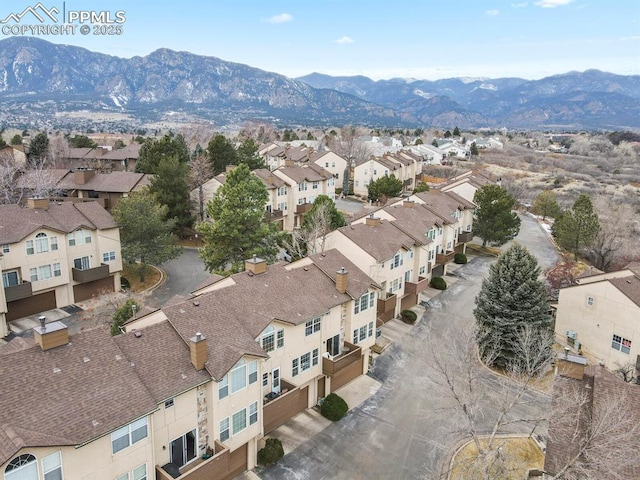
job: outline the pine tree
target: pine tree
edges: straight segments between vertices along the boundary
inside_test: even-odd
[[[581,248],[591,245],[600,229],[598,217],[594,211],[592,203],[589,197],[581,193],[574,203],[571,209],[564,212],[555,222],[552,232],[558,244],[563,248],[572,252],[575,258]]]
[[[167,212],[165,220],[174,220],[177,233],[188,227],[192,226],[194,221],[188,181],[189,166],[185,163],[179,161],[177,157],[173,156],[174,157],[162,158],[156,168],[156,175],[151,179],[150,186],[150,190],[160,204],[167,206]]]
[[[481,357],[490,364],[501,368],[505,368],[518,362],[518,353],[519,337],[526,328],[541,338],[548,335],[552,320],[546,298],[546,286],[540,279],[540,268],[534,256],[530,254],[526,248],[518,244],[514,244],[491,266],[489,277],[483,280],[481,289],[475,300],[476,306],[474,313],[477,323],[477,339]]]
[[[457,126],[454,128],[453,135],[454,136],[459,137],[460,135],[460,131],[458,127]]]
[[[474,201],[476,205],[473,227],[474,234],[483,239],[483,246],[489,245],[500,246],[511,240],[519,233],[521,220],[513,210],[515,207],[515,199],[503,188],[498,185],[486,185],[475,192]]]
[[[533,213],[543,216],[543,221],[547,217],[557,218],[560,214],[561,211],[554,192],[550,190],[545,190],[536,196],[533,205]]]
[[[224,172],[227,166],[232,165],[238,165],[239,160],[237,151],[232,142],[223,135],[219,134],[210,139],[207,149],[212,168],[212,173],[214,176]]]
[[[146,139],[140,149],[139,156],[135,170],[140,173],[155,174],[162,159],[171,157],[175,157],[181,162],[187,164],[190,159],[189,149],[182,135],[179,134],[175,136],[165,135],[158,140],[152,138]]]

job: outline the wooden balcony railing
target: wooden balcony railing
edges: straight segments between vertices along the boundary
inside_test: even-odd
[[[423,291],[427,288],[429,283],[428,279],[420,276],[417,282],[405,282],[405,294],[417,294]]]
[[[344,341],[344,348],[347,348],[348,350],[333,358],[329,358],[323,357],[323,374],[325,375],[332,376],[348,366],[359,360],[362,354],[361,351],[361,347]]]
[[[473,232],[462,232],[458,234],[458,242],[462,243],[466,243],[472,241],[473,237]]]
[[[22,283],[16,285],[5,287],[5,297],[7,302],[13,301],[21,299],[27,298],[33,295],[31,282],[27,281],[23,281]]]
[[[109,266],[106,264],[101,264],[100,266],[88,269],[81,270],[81,269],[72,268],[72,277],[74,281],[81,283],[85,283],[109,277]]]
[[[455,251],[451,251],[444,253],[440,254],[436,254],[436,264],[441,265],[443,265],[453,261],[455,255]]]

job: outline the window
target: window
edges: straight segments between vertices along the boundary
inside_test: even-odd
[[[50,237],[50,247],[52,251],[57,251],[58,249],[58,245],[57,236],[54,236]]]
[[[57,277],[61,276],[61,267],[60,263],[54,263],[53,266],[53,272],[55,277]]]
[[[255,402],[249,406],[249,424],[252,425],[258,422],[258,406],[257,402]]]
[[[631,344],[631,340],[622,337],[614,334],[612,340],[612,348],[622,352],[626,354],[630,354]]]
[[[433,250],[429,250],[428,259],[428,261],[432,261],[435,257],[435,251]]]
[[[368,325],[368,337],[374,336],[373,335],[373,329],[374,323],[372,322],[371,321]]]
[[[296,358],[292,360],[292,376],[294,376],[294,377],[298,375],[299,371],[298,368],[299,362],[300,361]]]
[[[300,358],[300,370],[303,371],[309,370],[311,366],[310,361],[310,353],[304,353]]]
[[[284,329],[280,329],[276,332],[277,336],[277,340],[276,344],[277,348],[283,348],[284,346]]]
[[[338,355],[340,352],[340,334],[338,334],[333,337],[326,340],[326,351],[332,356]]]
[[[27,240],[26,243],[26,254],[29,255],[33,255],[35,251],[34,250],[34,245],[33,240]]]
[[[13,271],[2,272],[3,281],[3,285],[6,289],[6,287],[14,286],[19,284],[19,280],[18,271],[15,270]]]
[[[397,268],[403,264],[402,254],[400,253],[399,253],[395,255],[391,262],[390,270],[391,269],[392,270],[395,268]]]
[[[29,270],[30,276],[30,280],[31,282],[35,282],[39,280],[38,279],[37,268],[30,268]]]
[[[410,250],[408,253],[408,257],[409,259],[413,259],[414,258],[414,254],[413,250]]]
[[[90,269],[90,260],[88,256],[78,258],[74,259],[74,267],[78,270],[85,270]]]
[[[249,384],[253,384],[253,383],[257,382],[258,377],[257,368],[257,361],[253,361],[249,363],[248,368],[248,372]]]
[[[308,336],[312,334],[320,331],[321,323],[321,318],[319,317],[315,317],[305,323],[305,335]]]
[[[319,348],[318,350],[317,348],[313,350],[312,355],[312,366],[314,366],[318,365],[319,361]]]
[[[587,299],[587,306],[593,306],[594,304],[594,298],[590,296],[588,296]]]
[[[173,407],[174,405],[174,399],[172,398],[167,400],[166,400],[164,404],[165,409],[168,408]]]
[[[287,204],[286,202],[282,202],[278,204],[278,209],[282,211],[287,211]]]
[[[246,409],[242,409],[234,414],[232,418],[232,434],[235,435],[247,428]]]
[[[188,432],[174,440],[170,444],[170,462],[179,467],[181,467],[197,457],[197,452],[196,429]]]
[[[354,305],[354,314],[358,314],[360,312],[368,309],[373,307],[375,303],[375,296],[374,292],[367,292],[358,299],[355,300]]]
[[[411,278],[412,270],[409,270],[405,272],[405,274],[404,278],[405,282],[410,282],[411,280]]]
[[[14,458],[10,461],[5,469],[4,480],[23,480],[38,479],[38,473],[36,457],[30,454],[24,454]]]
[[[3,255],[10,252],[10,246],[7,244],[3,244],[1,247]]]
[[[146,463],[137,467],[133,470],[133,480],[147,480],[147,468]]]
[[[278,188],[277,193],[278,196],[286,195],[287,194],[287,190],[285,186],[282,186]]]
[[[425,266],[420,266],[419,271],[419,275],[421,275],[421,276],[425,274],[426,268]]]
[[[393,293],[401,289],[402,287],[402,283],[401,279],[396,279],[391,282],[390,282],[388,291],[389,293]]]
[[[128,472],[124,474],[117,477],[116,480],[129,480],[129,474]]]
[[[127,447],[147,437],[147,418],[145,417],[134,422],[111,433],[112,451],[114,454]]]
[[[59,451],[47,456],[42,459],[42,465],[44,476],[44,480],[62,480],[63,477],[62,472],[61,456]]]
[[[38,274],[39,280],[44,280],[48,279],[52,277],[52,272],[51,265],[44,265],[39,267],[38,268]]]
[[[312,184],[312,189],[318,189],[319,183],[318,181],[313,181]]]
[[[359,332],[359,340],[362,341],[366,339],[367,337],[367,325],[360,327]]]
[[[40,233],[36,235],[35,246],[36,244],[36,253],[41,253],[48,252],[49,250],[49,244],[47,236],[45,233]]]
[[[269,381],[268,380],[268,373],[264,373],[262,377],[262,385],[263,387],[268,386]]]
[[[220,440],[223,442],[229,439],[230,437],[229,422],[229,418],[224,418],[220,423]]]
[[[68,243],[69,246],[73,246],[87,244],[91,243],[91,230],[85,230],[81,229],[71,233],[67,235]]]
[[[359,329],[355,328],[353,332],[353,342],[354,344],[358,344],[358,337]]]
[[[264,332],[262,336],[262,348],[267,352],[272,352],[275,348],[274,336],[275,330],[273,326],[269,326]]]
[[[107,252],[103,253],[103,262],[115,261],[116,258],[115,251],[110,251],[112,252]]]
[[[231,381],[231,393],[235,393],[243,389],[247,386],[247,369],[245,360],[241,359],[232,369],[230,373]]]
[[[228,377],[226,374],[220,381],[218,384],[219,398],[220,399],[222,399],[228,396]]]
[[[298,184],[298,190],[301,191],[306,191],[307,189],[307,184],[306,182],[302,182]]]

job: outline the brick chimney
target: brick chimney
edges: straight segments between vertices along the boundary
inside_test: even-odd
[[[267,269],[267,264],[266,260],[259,258],[255,255],[250,259],[245,260],[245,271],[256,275],[258,274],[265,273]]]
[[[46,198],[32,197],[34,198],[28,198],[27,201],[27,208],[32,209],[39,209],[48,210],[49,206],[49,200],[50,199]]]
[[[46,318],[43,316],[39,316],[40,326],[33,328],[34,334],[34,339],[44,352],[59,346],[65,345],[69,343],[69,339],[67,326],[61,322],[57,321],[46,324]]]
[[[207,345],[206,338],[199,332],[197,332],[194,337],[189,339],[190,357],[192,363],[197,370],[202,370],[204,367],[208,357],[207,350]]]
[[[347,288],[348,284],[348,273],[343,266],[342,268],[336,272],[336,288],[338,292],[342,294],[346,293]]]
[[[377,226],[381,225],[381,219],[378,217],[374,217],[374,213],[371,213],[366,219],[366,225],[369,226]]]
[[[95,170],[86,168],[79,168],[74,171],[74,183],[78,185],[85,185],[91,177],[92,178],[95,174]]]

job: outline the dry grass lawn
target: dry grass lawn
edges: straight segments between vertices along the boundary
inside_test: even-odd
[[[542,470],[544,465],[544,455],[533,439],[526,438],[499,438],[494,440],[495,451],[499,449],[501,462],[495,462],[494,466],[490,471],[491,477],[495,480],[521,480],[526,478],[527,472],[532,469]],[[449,475],[449,480],[472,480],[484,478],[477,463],[478,451],[474,442],[470,441],[457,452],[452,460],[452,468]],[[480,442],[483,447],[487,445],[488,440],[482,438]]]
[[[129,265],[124,265],[123,268],[122,277],[126,278],[130,282],[131,290],[132,292],[137,293],[141,292],[155,285],[161,278],[161,274],[159,270],[154,267],[150,267],[145,275],[144,281],[140,281],[140,278],[138,274],[134,273]]]

